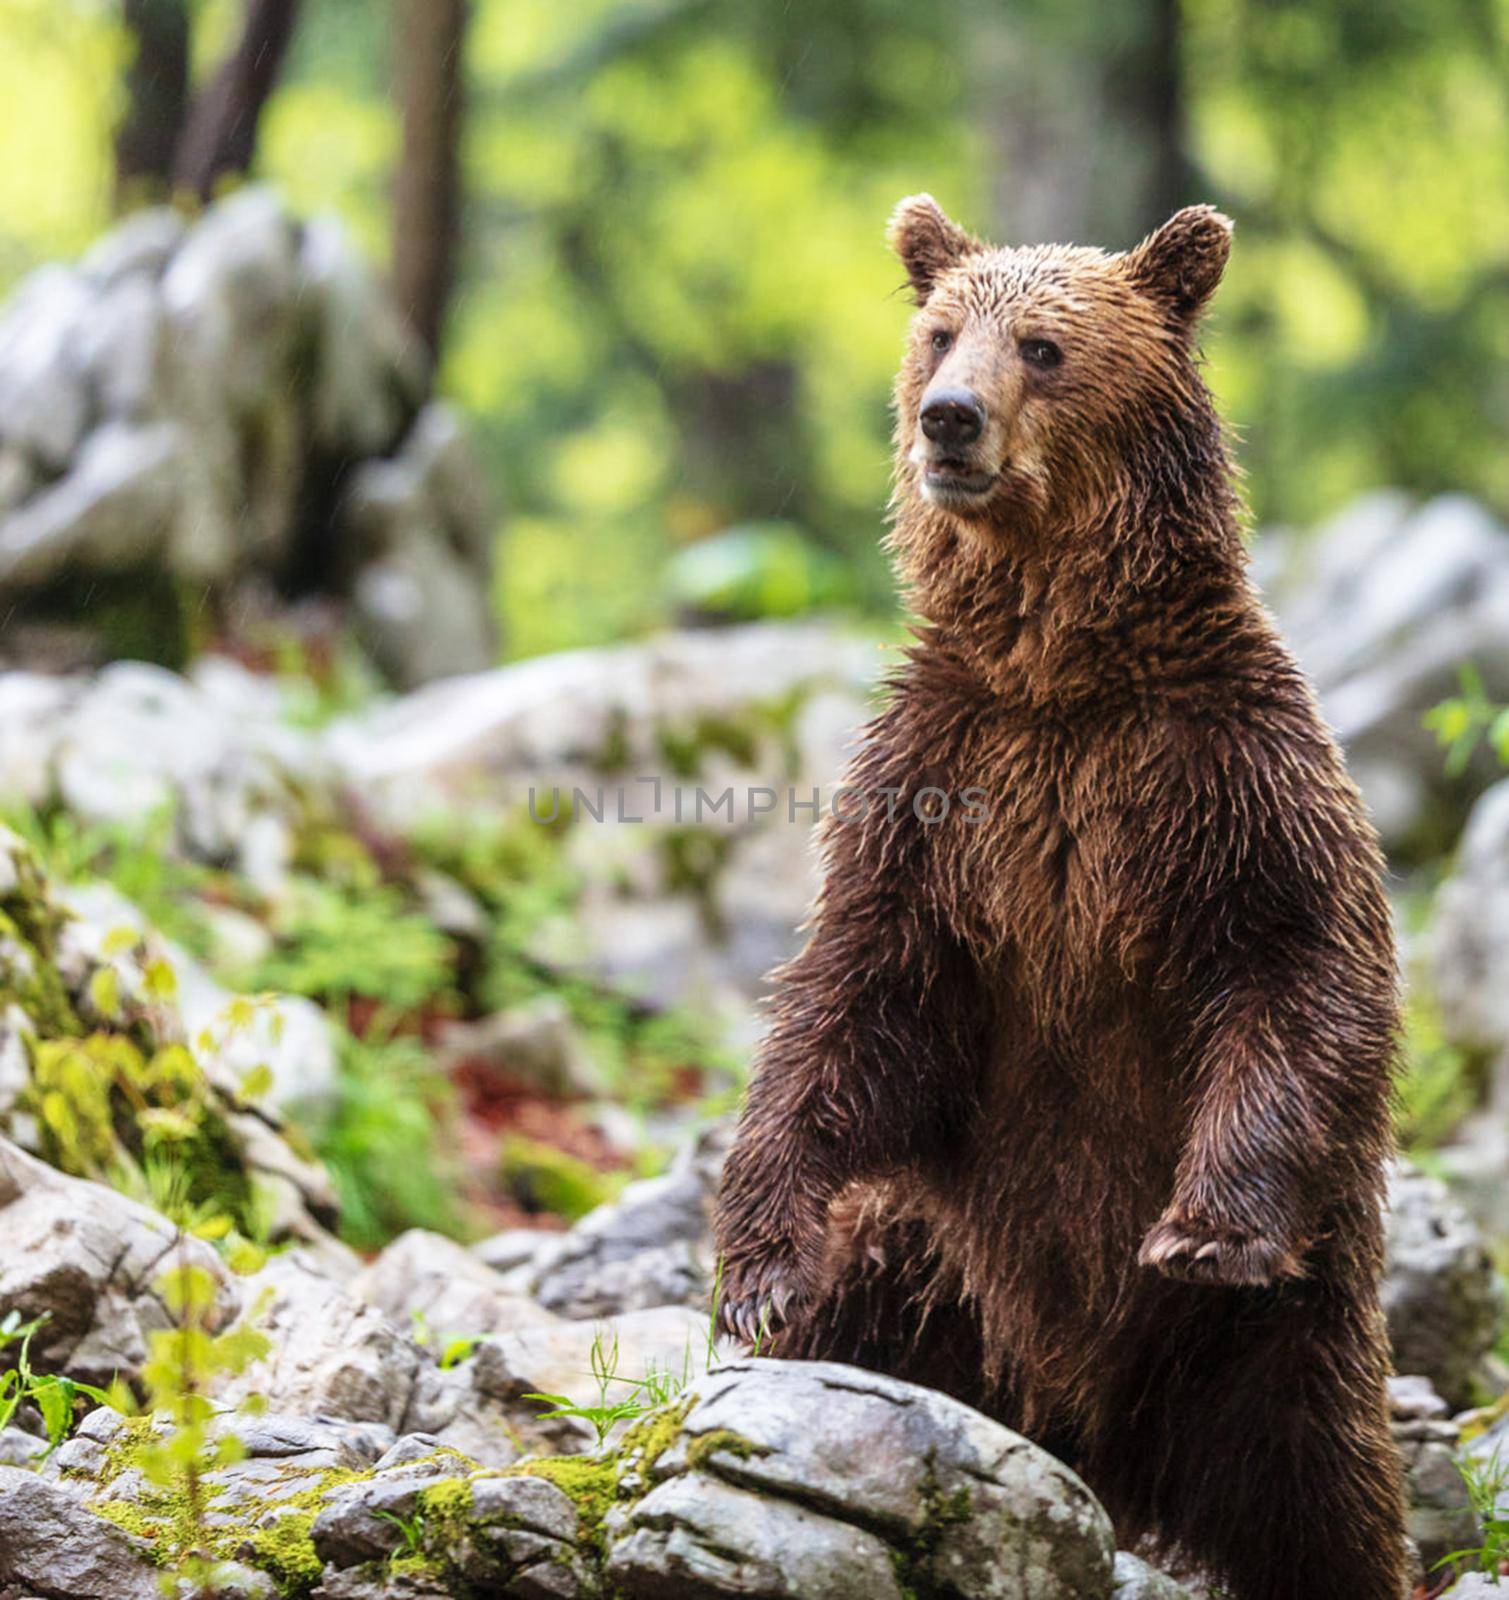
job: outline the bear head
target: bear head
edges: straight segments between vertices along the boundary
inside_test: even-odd
[[[948,218],[930,195],[904,199],[891,217],[889,240],[906,269],[918,307],[896,389],[898,503],[923,506],[977,529],[1087,520],[1097,507],[1126,500],[1138,481],[1170,470],[1157,447],[1192,429],[1203,440],[1216,425],[1194,350],[1195,323],[1222,276],[1233,224],[1209,205],[1185,208],[1132,250],[1118,254],[1080,247],[995,248],[985,245]]]

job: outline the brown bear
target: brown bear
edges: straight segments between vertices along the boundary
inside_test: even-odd
[[[985,247],[922,195],[900,205],[890,231],[919,305],[896,390],[896,475],[891,542],[920,625],[825,834],[825,883],[805,950],[779,973],[772,1018],[720,1193],[721,1326],[773,1355],[850,1362],[941,1388],[1024,1432],[1076,1466],[1110,1511],[1122,1540],[1208,1576],[1237,1600],[1399,1600],[1406,1582],[1399,1469],[1385,1420],[1388,1352],[1377,1296],[1398,1003],[1390,918],[1376,840],[1315,699],[1248,580],[1235,475],[1195,348],[1196,320],[1225,269],[1232,225],[1208,206],[1184,209],[1132,251]]]

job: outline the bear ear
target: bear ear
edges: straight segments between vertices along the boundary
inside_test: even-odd
[[[1210,205],[1194,205],[1181,210],[1127,254],[1127,266],[1133,278],[1144,291],[1161,302],[1180,322],[1192,322],[1217,287],[1228,259],[1234,223]]]
[[[946,215],[931,195],[923,193],[903,199],[893,211],[887,230],[887,240],[904,265],[919,305],[926,302],[938,277],[966,257],[983,249],[980,243]]]

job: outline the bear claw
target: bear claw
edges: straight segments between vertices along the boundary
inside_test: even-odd
[[[1303,1267],[1293,1252],[1261,1235],[1233,1233],[1213,1238],[1210,1230],[1197,1224],[1167,1219],[1157,1224],[1145,1238],[1138,1257],[1140,1264],[1153,1267],[1167,1277],[1188,1282],[1239,1287],[1263,1287],[1282,1279],[1303,1277]]]

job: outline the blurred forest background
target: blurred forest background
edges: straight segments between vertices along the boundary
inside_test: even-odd
[[[1180,202],[1211,199],[1237,218],[1239,244],[1206,340],[1212,384],[1237,429],[1257,520],[1307,527],[1368,486],[1465,491],[1509,511],[1509,28],[1496,0],[1342,0],[1323,6],[1268,0],[904,4],[901,0],[394,0],[7,0],[0,18],[0,290],[43,260],[79,252],[121,208],[178,191],[210,194],[247,168],[276,184],[298,215],[336,211],[374,262],[389,263],[413,324],[437,353],[439,387],[469,413],[498,492],[497,604],[510,657],[638,633],[667,620],[686,595],[723,592],[732,611],[788,613],[819,605],[886,610],[891,591],[876,537],[888,474],[887,394],[906,311],[881,231],[895,198],[924,187],[987,236],[1129,245]]]

